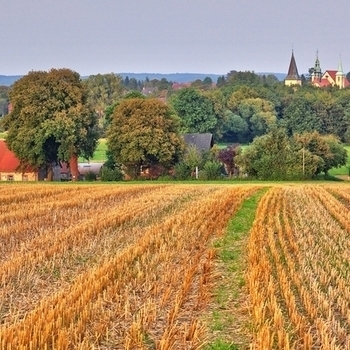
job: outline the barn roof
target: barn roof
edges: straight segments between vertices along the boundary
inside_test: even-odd
[[[198,150],[203,151],[207,151],[211,149],[214,144],[213,137],[214,136],[210,133],[188,133],[183,135],[184,140],[186,144],[186,145],[190,145],[195,146]]]
[[[7,145],[5,140],[0,140],[0,172],[16,172],[16,171],[20,164],[19,160],[12,151],[11,152],[7,146]]]

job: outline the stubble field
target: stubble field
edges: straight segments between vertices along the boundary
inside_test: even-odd
[[[148,184],[142,185],[6,184],[0,187],[0,349],[271,349],[350,349],[350,278],[350,244],[348,239],[350,227],[350,187],[345,185],[222,185]],[[220,258],[218,242],[227,234],[227,228],[254,195],[258,206],[250,209],[255,218],[248,228],[236,226],[236,237],[225,242],[233,260],[240,245],[239,263],[232,269]],[[228,327],[216,332],[212,317],[217,305],[218,285],[229,286],[228,294],[231,301],[225,304],[225,315],[229,314],[231,321]],[[223,342],[214,342],[220,332]],[[239,280],[239,274],[244,274],[244,281]]]

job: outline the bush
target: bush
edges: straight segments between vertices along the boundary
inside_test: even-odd
[[[174,168],[175,172],[175,178],[178,180],[185,180],[190,178],[191,176],[191,170],[189,166],[183,162],[179,162],[181,163],[177,163]]]
[[[159,176],[157,180],[162,181],[172,181],[175,179],[170,175],[162,175],[164,176]]]
[[[119,181],[123,180],[124,176],[122,172],[119,168],[111,169],[103,166],[101,169],[101,181]]]
[[[206,177],[207,180],[215,180],[219,178],[221,174],[222,166],[221,164],[215,161],[207,161],[204,166],[204,170]]]
[[[90,171],[88,171],[84,176],[84,180],[87,181],[96,181],[97,176],[94,172]]]

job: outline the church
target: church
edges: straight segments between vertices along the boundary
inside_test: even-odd
[[[333,86],[337,85],[340,89],[346,87],[350,85],[350,83],[347,78],[343,71],[342,62],[340,57],[337,70],[329,70],[329,69],[322,73],[318,56],[318,51],[316,54],[315,66],[314,64],[313,70],[311,74],[311,82],[314,86],[321,87]]]
[[[339,59],[338,68],[337,70],[328,69],[324,72],[322,72],[317,52],[314,66],[311,70],[311,84],[317,87],[337,86],[341,89],[350,86],[350,83],[347,78],[343,71],[342,63],[341,58]],[[285,80],[285,85],[290,86],[301,85],[302,83],[301,77],[299,75],[293,50],[292,55],[286,79]]]

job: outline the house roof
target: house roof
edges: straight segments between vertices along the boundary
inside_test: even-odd
[[[292,52],[291,60],[290,63],[286,80],[296,80],[300,79],[300,78],[297,67],[296,62],[294,57],[294,53]]]
[[[101,168],[103,165],[103,163],[99,163],[95,162],[96,163],[78,163],[78,168],[79,172],[81,175],[85,175],[89,172],[93,172],[93,173],[97,174],[100,172]]]
[[[322,79],[327,77],[327,76],[331,77],[331,78],[335,83],[336,79],[336,76],[337,70],[326,70],[323,74]]]
[[[0,172],[16,172],[17,169],[20,164],[19,160],[12,151],[11,152],[7,146],[7,145],[5,140],[0,140]]]
[[[336,80],[336,78],[337,70],[326,70],[323,74],[321,79],[320,80],[316,80],[312,83],[316,86],[321,87],[327,87],[327,86],[335,84]],[[344,87],[348,87],[350,84],[350,83],[346,77],[344,77]]]
[[[198,150],[202,151],[206,151],[210,150],[213,145],[214,145],[213,136],[211,133],[189,133],[183,135],[184,140],[187,145],[191,145],[196,147]]]

